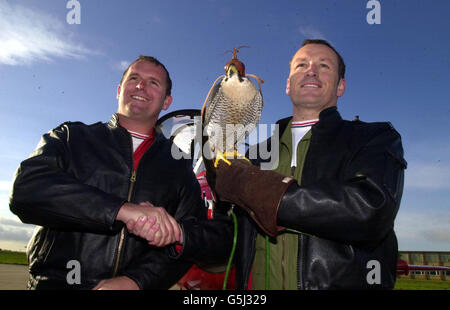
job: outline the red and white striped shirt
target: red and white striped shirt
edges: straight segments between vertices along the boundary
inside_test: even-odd
[[[313,120],[302,121],[292,122],[291,124],[292,138],[292,142],[293,152],[291,160],[291,167],[297,165],[297,148],[298,144],[305,135],[311,128],[311,127],[319,121],[319,119],[315,119]]]
[[[128,131],[130,134],[132,138],[133,144],[134,166],[134,170],[136,170],[138,164],[141,158],[147,149],[150,147],[154,140],[155,136],[155,129],[153,129],[150,135],[146,135],[131,131]]]

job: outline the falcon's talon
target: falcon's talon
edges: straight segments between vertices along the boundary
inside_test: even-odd
[[[238,152],[236,151],[238,150],[234,150],[233,155],[233,157],[245,159],[246,161],[250,162],[250,160],[243,155]]]
[[[217,168],[220,161],[221,160],[222,160],[230,166],[232,165],[231,161],[226,158],[228,158],[232,159],[237,158],[235,159],[239,158],[244,159],[250,163],[250,160],[243,155],[237,152],[237,150],[235,150],[232,152],[218,153],[216,157],[216,159],[214,163],[214,167]]]
[[[223,154],[218,154],[214,163],[214,167],[217,168],[218,168],[218,163],[219,165],[220,160],[222,160],[230,166],[231,166],[231,162],[225,158],[225,154],[221,155]]]
[[[250,164],[251,162],[251,161],[243,155],[241,154],[236,150],[234,150],[233,153],[224,153],[224,155],[228,158],[230,158],[230,157],[225,155],[230,154],[232,154],[231,158],[237,158],[235,159],[241,158],[239,159],[243,159],[249,162]]]

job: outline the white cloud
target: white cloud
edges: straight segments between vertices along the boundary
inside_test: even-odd
[[[82,58],[89,54],[99,54],[86,48],[82,45],[71,40],[71,35],[63,22],[43,12],[35,10],[19,5],[11,5],[4,1],[0,1],[0,64],[13,65],[19,65],[28,64],[38,61],[51,61],[55,58]]]
[[[11,190],[12,186],[12,181],[1,181],[0,179],[0,192],[9,192]]]
[[[1,240],[0,238],[0,249],[4,249],[12,251],[16,251],[25,252],[25,251],[27,247],[28,241],[15,241]]]
[[[322,39],[326,40],[325,36],[318,30],[315,27],[307,25],[300,25],[298,29],[299,31],[305,38],[310,39]]]
[[[12,219],[10,218],[0,217],[0,224],[3,226],[10,226],[19,227],[23,228],[24,226],[29,224],[24,224],[21,222],[17,220]]]
[[[424,234],[424,238],[427,240],[435,242],[445,242],[450,244],[450,232],[448,229],[445,231],[425,231]],[[447,224],[450,224],[450,223],[447,222]]]
[[[125,71],[131,63],[132,62],[128,61],[122,60],[124,61],[120,61],[116,66],[116,68],[122,71]]]
[[[162,21],[161,17],[157,16],[153,16],[151,20],[152,20],[153,23],[157,24],[161,24],[163,20]]]
[[[409,188],[424,189],[450,189],[450,166],[447,164],[439,162],[432,163],[430,162],[419,162],[409,162],[407,170],[405,172],[405,187]]]
[[[8,218],[0,217],[0,240],[16,241],[23,242],[27,242],[32,236],[35,227],[34,225],[24,224],[17,220],[10,219]]]
[[[450,214],[442,212],[428,210],[421,212],[414,211],[414,212],[401,208],[396,220],[395,225],[396,234],[399,241],[399,245],[400,250],[433,250],[448,251],[450,248]],[[402,248],[402,244],[409,244],[408,248]]]

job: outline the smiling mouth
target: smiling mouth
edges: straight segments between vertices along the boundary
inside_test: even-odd
[[[131,97],[131,98],[136,99],[136,100],[146,102],[147,100],[148,99],[138,96],[134,95],[132,96]]]
[[[321,85],[313,83],[304,83],[306,84],[302,84],[301,87],[302,88],[321,88]]]

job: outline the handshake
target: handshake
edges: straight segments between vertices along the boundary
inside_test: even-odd
[[[126,224],[128,231],[147,240],[150,245],[160,247],[175,243],[183,244],[183,237],[181,227],[173,217],[169,215],[164,208],[155,206],[149,202],[144,202],[137,204],[127,202],[122,205],[115,219]],[[134,290],[140,289],[137,283],[127,276],[120,276],[101,280],[92,290],[123,290],[127,289]]]
[[[182,244],[183,242],[183,236],[181,228],[177,221],[163,208],[155,206],[149,202],[143,202],[139,204],[129,203],[128,202],[123,204],[118,213],[116,219],[125,223],[129,232],[147,240],[150,245],[160,247],[175,243]]]

